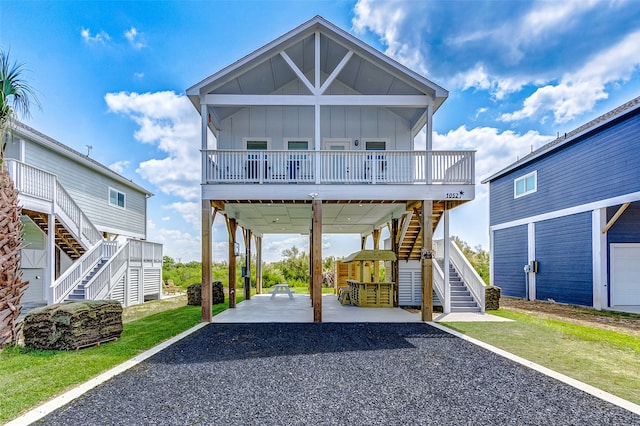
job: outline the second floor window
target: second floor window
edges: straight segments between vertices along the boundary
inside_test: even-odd
[[[514,198],[524,196],[537,191],[537,172],[535,171],[514,180]]]
[[[111,188],[109,188],[109,204],[115,206],[123,208],[125,208],[125,194],[115,189]]]

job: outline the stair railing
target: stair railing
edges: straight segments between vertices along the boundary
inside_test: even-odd
[[[13,159],[6,159],[7,167],[16,187],[20,194],[53,203],[54,207],[54,212],[65,225],[85,247],[92,247],[103,238],[101,234],[67,192],[54,174],[38,168]]]
[[[91,272],[102,259],[110,257],[117,247],[117,242],[101,240],[82,255],[82,257],[76,261],[58,278],[52,284],[53,303],[60,303],[72,292],[75,287],[79,285],[89,272]]]
[[[70,230],[74,232],[84,244],[90,246],[103,239],[101,234],[67,192],[56,178],[56,189],[55,206],[61,211],[70,219],[74,227]],[[62,217],[58,212],[58,217]]]
[[[444,286],[444,273],[437,261],[434,259],[432,263],[433,290],[434,290],[443,307],[445,303],[445,299],[444,295],[445,293]]]
[[[485,312],[485,289],[486,285],[461,251],[455,242],[450,241],[450,260],[462,280],[480,308],[481,312]]]
[[[120,272],[128,262],[130,247],[129,240],[126,243],[110,256],[108,261],[103,266],[85,285],[85,299],[94,300],[100,296],[104,297],[107,296],[111,289],[122,276]]]

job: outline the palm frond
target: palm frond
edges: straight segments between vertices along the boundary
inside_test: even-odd
[[[10,60],[9,54],[0,49],[0,126],[4,127],[9,124],[9,120],[16,114],[24,118],[29,118],[31,109],[32,103],[39,107],[41,106],[34,90],[22,77],[25,71],[24,65]]]

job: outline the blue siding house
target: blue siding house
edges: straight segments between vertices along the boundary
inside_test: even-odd
[[[503,295],[536,300],[543,300],[640,313],[640,96],[547,144],[484,180],[489,185],[491,254],[491,282],[502,288]]]

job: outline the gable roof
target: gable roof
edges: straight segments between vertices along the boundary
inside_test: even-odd
[[[48,136],[21,122],[14,121],[15,125],[13,129],[16,133],[32,141],[48,148],[56,152],[101,174],[111,178],[126,186],[146,195],[148,197],[153,196],[153,194],[141,186],[128,179],[95,160]]]
[[[186,93],[196,108],[200,112],[200,96],[207,94],[269,94],[283,87],[298,77],[280,53],[284,52],[303,73],[311,72],[314,66],[314,34],[319,31],[321,38],[321,69],[327,76],[335,69],[349,51],[354,52],[336,79],[360,94],[399,94],[403,95],[428,94],[434,98],[434,112],[448,96],[447,90],[401,64],[321,17],[317,16],[308,21],[187,89]],[[222,112],[222,119],[234,113],[239,108],[229,108]]]
[[[585,135],[611,122],[635,111],[640,109],[640,96],[639,96],[604,114],[561,136],[533,151],[527,155],[496,173],[484,179],[482,183],[488,183],[526,164],[533,162],[538,158],[551,152],[560,149],[564,146],[573,142]]]

